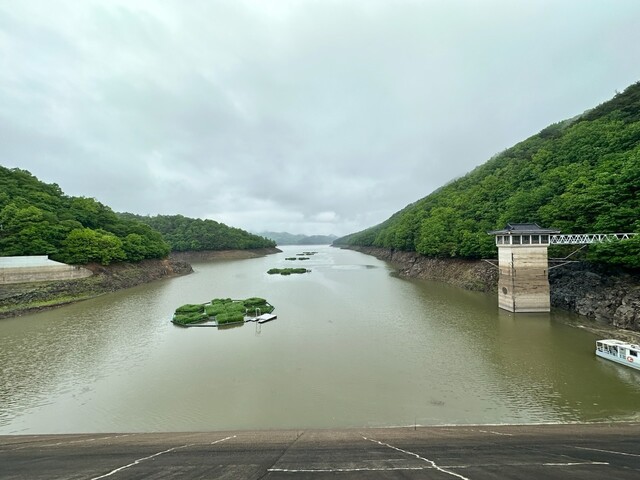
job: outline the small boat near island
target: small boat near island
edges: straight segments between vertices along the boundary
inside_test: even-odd
[[[628,366],[635,369],[640,370],[640,346],[614,339],[605,339],[596,341],[596,355],[603,358]]]
[[[256,317],[258,323],[264,323],[268,322],[277,318],[278,317],[274,314],[270,313],[266,313]]]
[[[272,311],[276,308],[263,298],[255,297],[242,300],[234,300],[230,298],[215,298],[211,302],[199,304],[186,304],[177,308],[171,320],[173,324],[182,327],[225,327],[242,325],[247,322],[265,323],[278,317]]]

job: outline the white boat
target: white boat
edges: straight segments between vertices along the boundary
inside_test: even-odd
[[[640,346],[613,339],[596,340],[596,355],[603,358],[628,366],[635,369],[640,370]]]
[[[278,317],[274,314],[266,313],[256,317],[258,323],[262,324],[275,319]]]

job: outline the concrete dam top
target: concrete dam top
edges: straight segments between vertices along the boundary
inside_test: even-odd
[[[69,265],[63,263],[50,260],[47,255],[41,255],[37,256],[18,256],[0,257],[0,284],[9,284],[45,281],[68,280],[87,277],[92,275],[91,271],[85,268],[79,266]]]

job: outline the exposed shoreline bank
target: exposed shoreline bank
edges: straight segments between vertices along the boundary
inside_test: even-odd
[[[169,255],[169,259],[178,261],[191,262],[217,260],[232,260],[256,258],[277,253],[281,253],[281,249],[275,248],[266,248],[247,250],[228,250],[212,251],[214,250],[200,251],[173,252]]]
[[[219,259],[232,259],[255,258],[280,251],[275,248],[269,249],[190,252],[172,253],[167,259],[145,260],[138,263],[119,263],[107,266],[92,264],[84,266],[94,272],[91,277],[76,280],[39,282],[3,285],[0,291],[0,319],[14,317],[59,307],[157,280],[185,275],[194,272],[189,261],[205,261]]]
[[[640,341],[640,274],[608,268],[581,262],[552,270],[549,275],[552,307],[562,309],[582,316],[584,320],[579,326],[601,334],[615,332],[618,337],[623,337],[635,342]],[[396,269],[400,277],[439,281],[469,290],[491,293],[497,293],[498,269],[494,266],[481,260],[443,259],[425,257],[415,252],[396,251],[389,249],[370,247],[347,246],[341,247],[361,252],[391,263]]]

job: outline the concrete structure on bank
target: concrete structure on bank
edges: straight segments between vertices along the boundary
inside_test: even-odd
[[[92,275],[91,271],[85,268],[73,265],[69,265],[51,260],[45,255],[43,256],[22,256],[0,257],[0,284],[12,284],[45,281],[68,280],[84,278]]]
[[[637,233],[573,234],[560,235],[560,230],[545,229],[534,223],[510,223],[502,230],[491,231],[487,234],[495,235],[498,254],[499,281],[498,285],[499,307],[512,312],[550,312],[550,290],[548,278],[549,262],[547,250],[550,245],[585,245],[599,243],[617,242],[632,239]]]
[[[534,223],[526,224],[507,224],[506,229],[488,232],[496,236],[496,244],[498,248],[499,271],[500,269],[498,288],[499,307],[512,312],[550,312],[550,290],[548,276],[548,256],[547,252],[551,236],[560,232],[559,230],[545,229]]]

